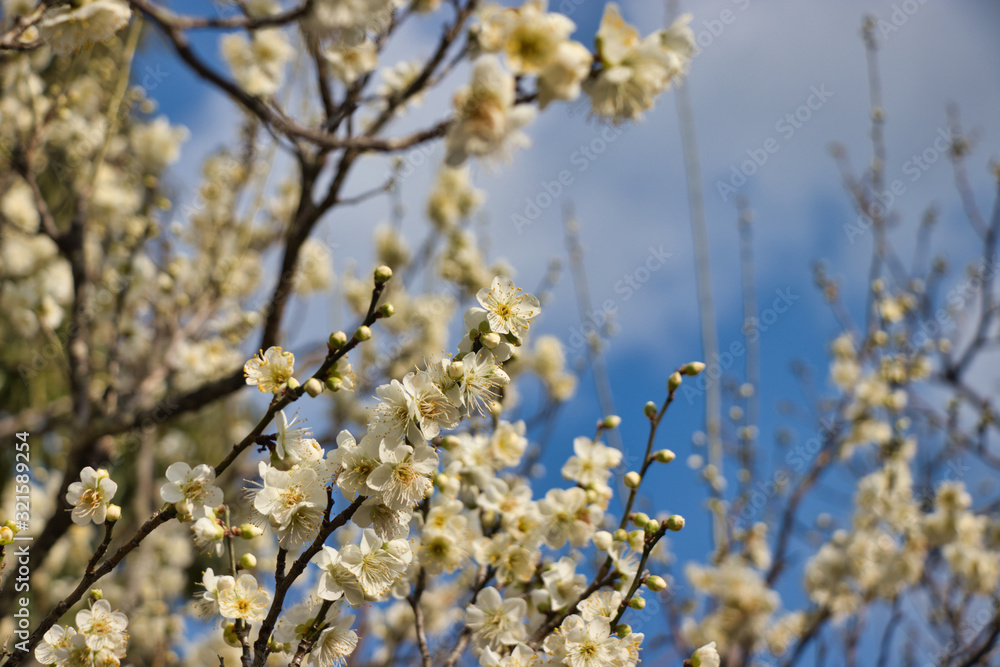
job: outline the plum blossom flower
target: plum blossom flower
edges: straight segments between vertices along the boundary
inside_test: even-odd
[[[219,611],[224,618],[231,620],[241,619],[248,621],[260,620],[264,615],[268,606],[269,596],[267,592],[259,586],[255,577],[248,573],[244,573],[234,578],[222,578],[217,584]]]
[[[95,0],[78,5],[76,9],[51,13],[38,23],[39,34],[52,48],[56,54],[64,55],[110,38],[128,23],[131,16],[131,11],[127,3],[116,0]]]
[[[530,142],[521,130],[534,119],[535,109],[527,104],[516,104],[515,83],[512,75],[504,71],[495,57],[483,56],[477,60],[474,66],[471,83],[457,91],[454,100],[456,120],[448,133],[446,141],[447,149],[446,162],[448,166],[458,167],[470,157],[484,157],[495,154],[505,156],[509,146],[527,146]]]
[[[164,502],[187,505],[183,509],[195,519],[205,516],[206,507],[216,507],[222,503],[224,499],[222,490],[214,485],[215,477],[215,471],[212,467],[205,464],[201,464],[192,469],[186,462],[175,462],[168,467],[166,473],[167,483],[162,486],[160,492]]]
[[[256,385],[261,393],[273,393],[282,390],[292,376],[294,363],[294,355],[290,352],[283,351],[281,347],[273,346],[266,351],[262,351],[245,363],[244,370],[247,385]]]
[[[497,276],[493,281],[490,288],[483,288],[477,294],[477,300],[486,311],[491,331],[500,334],[510,334],[520,339],[527,333],[530,320],[539,314],[540,308],[537,298],[520,290],[508,276]]]
[[[438,457],[434,449],[426,444],[418,444],[415,448],[408,445],[401,445],[390,449],[383,440],[380,446],[380,464],[369,476],[366,483],[372,490],[377,492],[383,504],[390,509],[397,510],[409,509],[418,503],[431,488],[432,484],[430,477],[437,467]]]
[[[66,496],[66,501],[73,506],[72,515],[72,521],[77,525],[85,525],[91,521],[97,524],[103,524],[106,518],[109,503],[117,491],[117,483],[110,479],[108,472],[103,469],[96,470],[88,466],[81,471],[81,482],[74,482],[69,485]]]
[[[480,592],[475,602],[466,609],[465,618],[466,626],[473,632],[473,641],[480,651],[488,647],[495,650],[521,642],[526,638],[527,632],[523,620],[527,612],[527,604],[524,599],[518,598],[504,599],[495,587],[487,587]]]

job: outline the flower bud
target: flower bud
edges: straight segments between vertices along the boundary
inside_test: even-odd
[[[490,412],[493,417],[498,418],[500,417],[503,411],[503,405],[498,401],[492,401],[488,407]]]
[[[641,481],[641,477],[638,472],[634,471],[629,471],[624,477],[624,483],[626,487],[631,488],[637,488]]]
[[[685,524],[685,520],[684,517],[675,514],[667,518],[665,524],[668,530],[675,532],[677,532],[683,529]]]
[[[651,536],[656,534],[660,529],[661,526],[659,522],[655,520],[651,520],[643,526],[643,528],[646,534]]]
[[[681,371],[684,375],[691,376],[696,376],[700,374],[705,368],[705,364],[702,362],[691,362],[682,367]]]
[[[393,273],[391,268],[385,265],[381,265],[374,270],[374,279],[376,283],[380,285],[386,283],[392,278]]]
[[[604,429],[614,429],[618,427],[621,423],[621,418],[616,415],[611,415],[604,418],[602,425]]]
[[[644,599],[640,597],[633,597],[629,602],[629,607],[636,610],[640,610],[644,609],[646,603]]]
[[[324,391],[324,385],[317,378],[309,378],[304,385],[305,391],[312,397],[316,397]]]
[[[653,592],[659,592],[667,588],[667,582],[661,577],[655,575],[651,575],[646,578],[646,585],[649,590]]]
[[[650,517],[645,513],[639,512],[632,515],[632,521],[636,527],[642,528],[650,521]]]
[[[642,530],[636,530],[629,533],[628,538],[628,543],[631,549],[635,551],[641,551],[645,543],[645,532]]]
[[[371,329],[367,326],[363,325],[358,328],[354,334],[354,339],[360,341],[365,341],[369,340],[372,336]]]
[[[650,401],[645,404],[644,409],[644,413],[647,418],[653,419],[658,414],[658,410],[657,406],[654,402]]]
[[[452,435],[447,435],[442,438],[440,443],[442,448],[446,450],[450,450],[455,448],[460,444],[460,440],[456,436]]]
[[[287,382],[287,387],[291,390],[295,390],[300,387],[300,383],[294,377],[290,377]]]
[[[239,533],[239,536],[245,539],[251,539],[263,534],[263,530],[260,528],[249,523],[245,523],[240,525],[238,529]]]
[[[239,561],[239,567],[243,569],[252,569],[256,567],[257,563],[257,559],[253,554],[248,552],[242,555]]]
[[[343,382],[340,377],[329,377],[325,382],[326,387],[333,392],[337,392],[342,388]]]
[[[680,373],[676,371],[669,376],[667,385],[668,391],[673,392],[681,385],[682,381],[682,377]]]
[[[624,529],[620,528],[614,532],[613,537],[615,541],[623,542],[628,539],[628,533]]]
[[[0,546],[4,546],[8,545],[12,543],[14,539],[14,532],[8,526],[4,525],[3,527],[0,527]]]
[[[627,624],[619,624],[614,627],[614,632],[618,637],[623,639],[630,635],[632,631],[631,627]]]
[[[676,458],[676,454],[672,450],[666,449],[657,451],[654,455],[654,459],[658,462],[663,463],[669,463]]]
[[[453,361],[448,367],[448,376],[453,379],[457,380],[463,377],[464,373],[464,365],[462,361]]]
[[[103,593],[102,589],[95,589],[97,588],[89,590],[89,596],[91,600],[96,601],[103,599]]]
[[[390,317],[395,314],[395,309],[392,304],[387,302],[380,306],[377,312],[377,316],[380,318],[386,318]]]
[[[596,531],[593,537],[593,542],[596,548],[602,551],[606,551],[611,547],[613,540],[612,534],[607,531]]]
[[[494,332],[490,332],[481,336],[480,341],[484,347],[491,350],[495,349],[500,344],[501,340],[500,335]]]
[[[8,519],[3,524],[3,526],[8,528],[16,535],[20,530],[16,522]]]
[[[347,342],[347,335],[342,331],[338,331],[330,334],[328,341],[328,347],[333,350],[343,347]]]
[[[121,507],[115,504],[109,504],[106,511],[106,520],[109,522],[114,522],[118,521],[121,517],[122,512]]]
[[[110,477],[109,473],[105,468],[100,468],[96,470],[96,476],[97,480],[102,480]]]
[[[240,647],[241,645],[239,638],[236,633],[235,628],[235,623],[231,622],[224,625],[224,634],[223,636],[226,643],[234,647]]]

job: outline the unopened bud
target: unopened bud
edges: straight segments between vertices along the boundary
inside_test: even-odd
[[[670,463],[676,458],[676,454],[672,450],[666,449],[657,451],[654,455],[654,459],[658,462],[661,463]]]
[[[650,521],[650,517],[645,513],[639,512],[632,515],[632,521],[637,527],[642,528]]]
[[[628,539],[628,533],[624,529],[620,528],[614,532],[613,537],[615,541],[623,542]]]
[[[234,647],[240,647],[241,643],[235,631],[235,623],[227,623],[224,628],[224,634],[223,636],[226,643]]]
[[[333,392],[337,392],[342,388],[343,382],[340,377],[329,377],[325,382],[326,387]]]
[[[661,577],[655,575],[651,575],[646,578],[646,585],[649,590],[653,592],[658,592],[666,589],[667,585],[666,581]]]
[[[658,410],[657,406],[654,402],[650,401],[645,404],[644,409],[644,414],[650,419],[654,418],[658,414]]]
[[[464,365],[462,361],[453,361],[448,367],[448,373],[449,377],[456,380],[462,378],[465,370]]]
[[[389,281],[392,277],[393,273],[391,268],[385,265],[381,265],[374,270],[374,279],[377,284],[383,284]]]
[[[330,349],[338,349],[344,346],[347,342],[347,335],[342,331],[338,331],[330,334],[328,341],[328,345]]]
[[[118,521],[121,517],[122,512],[121,507],[115,504],[109,504],[106,511],[106,520],[109,522],[114,522]]]
[[[245,539],[251,539],[263,534],[263,530],[260,528],[249,523],[244,523],[239,526],[239,536]]]
[[[395,312],[394,306],[390,303],[383,303],[379,308],[376,315],[380,318],[387,318],[392,316]]]
[[[449,450],[453,449],[459,445],[460,441],[458,437],[453,435],[447,435],[442,438],[440,443],[442,448]]]
[[[100,468],[96,470],[96,476],[97,480],[102,480],[110,477],[109,473],[105,468]]]
[[[667,518],[665,524],[668,530],[675,532],[677,532],[683,529],[685,525],[685,518],[679,515],[672,515]]]
[[[3,526],[8,528],[15,534],[21,531],[16,522],[8,519],[3,524]]]
[[[4,546],[8,545],[12,543],[14,539],[14,533],[12,529],[5,525],[2,527],[0,527],[0,546]]]
[[[612,534],[607,531],[598,531],[594,533],[593,541],[596,548],[602,551],[606,551],[611,547],[613,540]]]
[[[645,543],[645,532],[642,530],[636,530],[629,533],[628,538],[628,544],[633,551],[641,551]]]
[[[629,607],[636,610],[640,610],[644,609],[646,603],[644,599],[640,597],[633,597],[629,602]]]
[[[632,633],[631,627],[627,624],[619,624],[614,627],[614,631],[616,635],[620,638],[624,639]]]
[[[676,371],[669,376],[667,385],[668,391],[673,392],[681,385],[682,381],[682,377],[680,373]]]
[[[103,599],[103,593],[102,589],[95,589],[97,588],[89,590],[89,596],[91,600],[96,601]]]
[[[631,488],[637,488],[641,482],[641,478],[638,472],[634,471],[629,471],[624,477],[624,483],[626,487]]]
[[[372,336],[371,329],[367,326],[363,325],[358,328],[354,334],[354,339],[361,341],[365,341],[369,340]]]
[[[484,347],[491,350],[496,348],[500,344],[501,340],[500,335],[494,332],[490,332],[481,336],[480,341]]]
[[[316,397],[324,391],[324,385],[317,378],[309,378],[304,385],[305,391],[312,397]]]
[[[239,567],[243,569],[251,569],[255,568],[257,564],[257,560],[255,556],[251,553],[246,553],[241,556],[239,563]]]
[[[705,368],[705,364],[702,362],[691,362],[682,367],[681,372],[685,375],[692,376],[696,376],[700,374]]]
[[[300,387],[300,383],[294,377],[290,377],[287,382],[287,387],[291,390],[295,390]]]
[[[616,415],[612,415],[605,417],[602,423],[603,428],[608,429],[614,429],[618,427],[621,423],[621,418]]]

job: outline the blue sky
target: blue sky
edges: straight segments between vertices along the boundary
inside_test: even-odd
[[[905,228],[911,229],[926,206],[936,204],[941,214],[935,251],[960,263],[976,250],[942,155],[924,170],[913,161],[913,155],[933,156],[935,140],[947,125],[945,105],[958,104],[965,129],[975,129],[979,142],[970,164],[973,186],[983,209],[991,205],[987,161],[1000,158],[1000,79],[996,75],[1000,6],[988,0],[824,3],[781,0],[710,0],[686,5],[703,48],[692,64],[688,85],[696,117],[712,255],[712,280],[722,349],[740,340],[741,311],[735,197],[722,198],[720,182],[736,188],[755,210],[754,237],[758,299],[763,309],[781,293],[798,297],[762,334],[761,442],[768,460],[776,429],[789,423],[774,410],[779,401],[800,399],[788,364],[798,358],[812,369],[820,387],[825,387],[826,348],[838,328],[812,284],[811,261],[825,258],[831,274],[843,277],[847,300],[856,314],[861,307],[871,240],[866,233],[852,240],[843,228],[856,220],[827,147],[834,141],[842,142],[859,173],[870,158],[867,79],[859,31],[862,17],[871,12],[884,22],[882,66],[888,142],[887,179],[903,181],[905,192],[892,203]],[[667,93],[643,122],[616,130],[594,123],[570,105],[553,106],[528,131],[536,145],[498,173],[476,172],[477,185],[487,191],[491,258],[505,257],[514,267],[519,285],[537,286],[551,257],[565,258],[560,209],[571,201],[579,215],[593,302],[613,301],[619,333],[607,343],[608,363],[625,445],[639,457],[648,427],[641,410],[646,400],[662,401],[667,374],[676,366],[701,357],[691,236],[674,95]],[[193,134],[171,179],[182,193],[196,183],[200,158],[231,136],[236,117],[232,104],[192,77],[162,46],[150,46],[141,54],[140,73],[147,67],[166,75],[150,93],[173,122],[186,124]],[[687,516],[687,528],[671,541],[679,563],[703,558],[710,547],[703,489],[683,462],[693,450],[690,434],[701,426],[702,406],[680,398],[664,421],[659,444],[677,451],[679,461],[656,472],[653,506]],[[388,218],[390,204],[384,199],[329,215],[317,233],[340,244],[333,257],[339,272],[350,258],[364,267],[371,263],[370,236],[374,224]],[[558,483],[558,471],[575,435],[590,434],[599,412],[590,374],[582,377],[578,396],[564,411],[545,462],[550,469],[542,484]],[[438,146],[402,185],[409,211],[402,230],[414,243],[423,236],[422,197],[444,152]],[[579,322],[569,275],[565,272],[537,330],[559,336],[569,345]],[[434,22],[425,20],[409,27],[383,63],[428,53],[437,34]],[[576,38],[589,44],[604,4],[595,0],[550,0],[551,9],[567,9],[579,28]],[[624,16],[646,33],[663,25],[662,3],[646,0],[622,1]],[[629,297],[620,285],[659,248],[671,256]],[[386,164],[373,157],[348,181],[348,195],[378,183]],[[847,487],[836,479],[809,510],[842,512]],[[415,124],[443,117],[450,95],[440,90],[415,113]],[[547,208],[544,195],[563,170],[571,172],[571,181]],[[745,183],[730,180],[734,169],[755,156],[761,164]],[[801,604],[794,573],[788,577],[788,606]],[[312,316],[319,326],[347,326],[334,314]],[[533,204],[540,209],[530,225],[517,225]],[[194,44],[214,57],[212,42],[200,38]],[[205,12],[205,3],[183,3],[180,8]],[[798,429],[798,443],[810,437],[809,425]],[[903,231],[902,256],[909,256],[909,243]],[[742,358],[732,370],[742,376]]]

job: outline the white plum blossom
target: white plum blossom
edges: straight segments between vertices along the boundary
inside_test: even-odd
[[[244,367],[244,373],[247,385],[256,385],[261,393],[273,393],[282,390],[292,376],[294,364],[294,355],[290,352],[283,351],[281,347],[273,346],[247,361]]]
[[[344,597],[353,607],[357,607],[364,603],[365,593],[356,575],[345,567],[341,560],[340,552],[332,547],[324,545],[312,560],[320,569],[320,575],[318,583],[317,595],[324,600],[334,601]]]
[[[641,40],[635,28],[625,23],[616,4],[608,2],[597,35],[598,52],[602,68],[595,78],[587,81],[584,87],[591,100],[593,113],[617,123],[627,120],[634,121],[653,106],[656,97],[668,87],[673,78],[682,75],[693,52],[694,36],[687,25],[691,18],[688,14],[681,17],[664,33],[654,33]]]
[[[103,524],[107,515],[108,506],[117,491],[118,486],[109,476],[107,471],[103,469],[96,470],[89,466],[81,470],[79,482],[69,484],[65,500],[73,507],[71,518],[76,525],[85,525],[91,522],[98,524]]]
[[[471,83],[457,91],[454,101],[456,120],[448,132],[446,164],[455,168],[471,157],[506,156],[510,147],[525,147],[530,143],[521,130],[535,118],[535,109],[527,104],[517,104],[514,77],[504,71],[497,59],[491,56],[483,56],[477,60],[474,66]]]
[[[493,281],[490,288],[482,288],[477,295],[477,300],[486,311],[491,331],[500,334],[510,334],[521,340],[527,332],[530,320],[540,313],[539,301],[533,295],[525,293],[507,276],[497,276]]]
[[[430,477],[437,468],[438,456],[433,448],[425,444],[419,444],[414,447],[407,445],[401,445],[391,448],[383,441],[380,446],[379,456],[381,463],[368,477],[366,482],[370,489],[377,492],[381,503],[391,510],[404,510],[413,507],[430,491],[432,484]]]
[[[160,494],[164,501],[178,505],[183,504],[184,513],[198,519],[205,516],[206,507],[211,508],[221,505],[224,499],[222,490],[214,484],[216,476],[214,468],[205,464],[199,464],[192,469],[186,462],[175,462],[166,469],[167,483],[161,487]]]
[[[39,34],[52,48],[55,53],[62,55],[77,51],[87,46],[109,39],[129,22],[131,15],[131,10],[128,4],[119,0],[93,0],[76,5],[74,9],[51,12],[38,24]]]
[[[289,471],[281,471],[260,461],[259,470],[263,486],[253,494],[253,508],[265,517],[279,536],[283,548],[294,548],[314,538],[319,531],[326,508],[326,494],[324,486],[315,469],[307,467],[296,467]]]
[[[225,619],[252,621],[261,619],[267,610],[270,596],[258,583],[255,577],[248,573],[243,573],[233,578],[220,579],[217,586],[219,612]]]
[[[219,614],[219,592],[220,584],[223,589],[231,587],[235,582],[234,577],[227,575],[215,575],[213,568],[208,568],[203,572],[202,585],[205,590],[199,593],[195,600],[195,604],[200,616],[205,619],[209,619]]]
[[[526,601],[518,597],[505,599],[495,587],[488,587],[480,591],[474,603],[467,608],[465,614],[466,626],[472,631],[473,641],[477,648],[481,651],[488,647],[495,650],[514,645],[526,639],[527,629],[524,621],[527,611]]]
[[[251,95],[266,97],[274,94],[281,85],[286,65],[294,55],[294,50],[281,30],[273,28],[252,31],[249,40],[244,34],[232,33],[224,36],[220,41],[222,55],[229,65],[237,82],[243,88]]]
[[[406,564],[387,549],[382,548],[385,543],[371,529],[364,529],[360,545],[348,544],[340,551],[339,558],[341,564],[356,577],[366,597],[374,599],[380,599],[401,575],[406,568]]]

